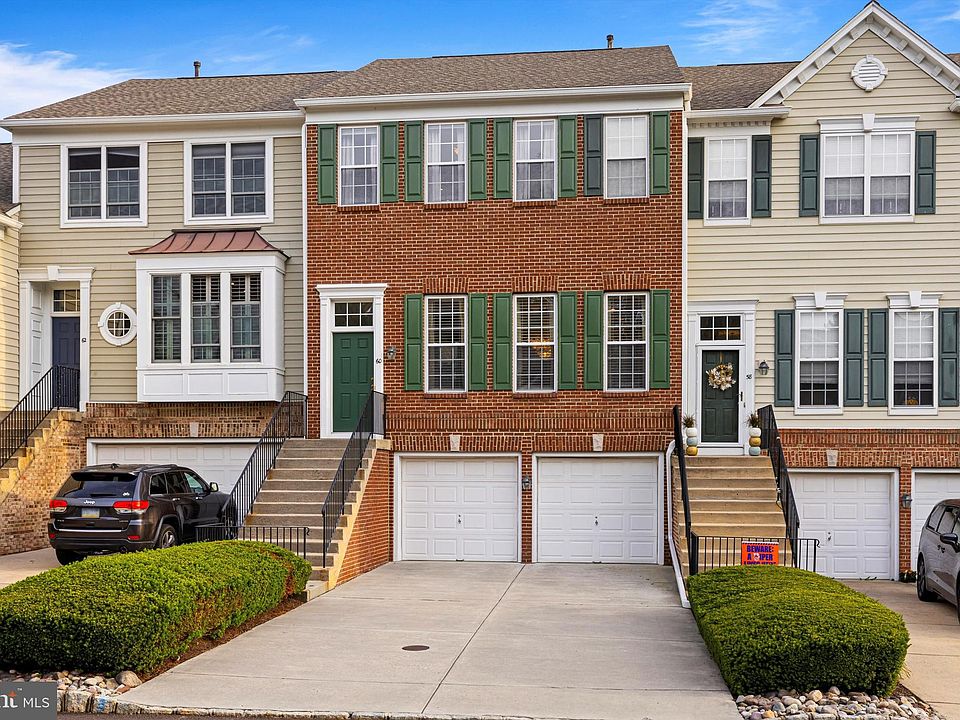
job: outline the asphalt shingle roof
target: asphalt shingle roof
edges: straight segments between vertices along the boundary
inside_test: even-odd
[[[0,212],[5,212],[14,206],[13,199],[13,152],[11,143],[4,143],[0,145]]]
[[[686,67],[682,68],[685,79],[694,85],[691,110],[746,108],[797,65],[799,61],[789,62],[745,64],[729,64],[708,66]]]

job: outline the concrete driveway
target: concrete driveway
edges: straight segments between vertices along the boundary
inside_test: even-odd
[[[47,570],[60,566],[51,547],[39,550],[0,556],[0,588]]]
[[[680,607],[671,568],[646,566],[407,563],[388,564],[202,655],[180,665],[124,695],[126,700],[168,707],[302,711],[340,711],[479,716],[485,715],[618,720],[697,718],[738,720],[736,708],[701,640],[690,612]]]
[[[903,684],[943,715],[951,720],[960,720],[960,625],[955,607],[947,602],[923,603],[917,598],[915,585],[886,581],[849,581],[847,585],[874,598],[903,616],[909,630],[910,640],[906,662],[907,671],[902,678]]]

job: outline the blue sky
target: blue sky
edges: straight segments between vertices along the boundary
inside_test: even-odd
[[[0,23],[0,117],[132,77],[160,77],[192,74],[192,60],[201,59],[205,75],[355,68],[377,57],[390,57],[604,47],[606,33],[614,33],[617,46],[671,44],[681,65],[800,59],[863,7],[864,0],[482,0],[410,0],[386,2],[347,0],[213,2],[173,0],[157,2],[49,0],[26,4],[17,2]],[[944,51],[960,52],[960,0],[889,0],[885,6]]]

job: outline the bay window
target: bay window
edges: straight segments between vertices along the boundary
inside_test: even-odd
[[[196,362],[215,362],[220,360],[220,274],[191,275],[191,284],[192,360]]]
[[[556,160],[557,156],[556,139],[556,120],[524,120],[515,122],[515,177],[516,191],[514,196],[518,201],[556,200]]]
[[[260,336],[260,317],[261,283],[259,274],[232,274],[230,278],[231,324],[231,361],[258,361],[261,355]]]
[[[466,298],[461,296],[427,297],[426,302],[426,390],[433,391],[462,392],[466,391],[466,365],[467,341],[466,318]]]
[[[152,313],[152,358],[154,362],[178,362],[181,357],[181,287],[179,275],[154,275],[152,279],[152,297],[151,301]]]
[[[557,332],[556,295],[519,295],[514,298],[515,329],[514,346],[515,371],[514,376],[515,390],[519,392],[551,392],[556,390],[556,348]]]

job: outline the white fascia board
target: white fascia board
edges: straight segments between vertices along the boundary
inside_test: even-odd
[[[0,226],[17,230],[22,229],[22,223],[10,216],[8,213],[15,209],[19,208],[19,205],[11,209],[11,211],[4,212],[0,212]]]
[[[134,255],[136,271],[186,272],[195,271],[228,271],[242,269],[246,270],[272,268],[283,274],[287,258],[281,251],[259,251],[200,253],[162,253]]]
[[[244,121],[248,120],[265,121],[303,118],[303,113],[299,110],[287,110],[289,111],[184,114],[160,115],[52,118],[6,118],[0,121],[0,126],[8,130],[19,128],[73,127],[80,126],[167,124]]]
[[[687,111],[686,116],[690,122],[717,121],[735,121],[739,122],[748,121],[769,121],[773,119],[785,118],[789,115],[791,107],[781,105],[758,108],[744,108],[697,110]]]

